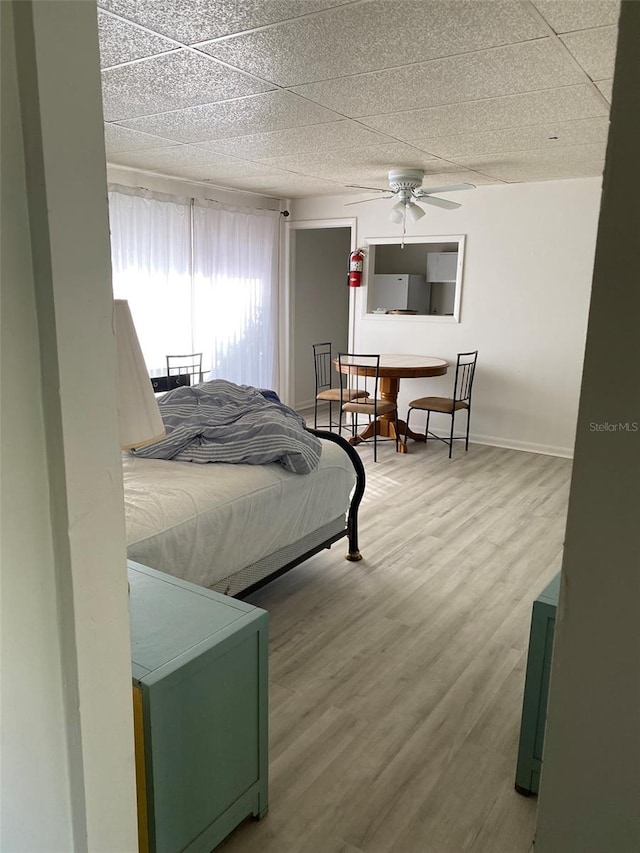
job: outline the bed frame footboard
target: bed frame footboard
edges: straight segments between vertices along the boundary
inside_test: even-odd
[[[265,574],[258,580],[246,586],[242,586],[235,592],[229,579],[223,579],[213,588],[220,592],[243,599],[263,586],[321,551],[329,548],[339,540],[347,537],[348,543],[347,561],[358,561],[362,559],[358,544],[358,511],[364,492],[366,479],[364,466],[359,455],[347,441],[337,434],[329,431],[305,428],[311,433],[322,439],[331,441],[339,445],[349,457],[356,475],[356,482],[349,506],[346,527],[332,534],[278,568]]]
[[[351,500],[347,520],[346,534],[348,538],[348,552],[345,559],[352,561],[358,561],[362,559],[358,544],[358,511],[364,493],[366,480],[364,465],[359,455],[352,445],[338,434],[324,430],[315,429],[307,427],[307,431],[320,438],[331,441],[339,445],[349,457],[356,473],[356,485]]]

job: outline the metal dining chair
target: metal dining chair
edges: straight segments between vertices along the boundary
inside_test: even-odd
[[[329,418],[328,429],[332,431],[334,425],[338,426],[341,424],[334,424],[332,417],[332,404],[340,404],[341,387],[333,387],[332,380],[335,370],[332,355],[332,344],[328,342],[312,344],[314,359],[315,385],[314,414],[314,428],[318,428],[317,422],[318,414],[318,404],[322,402],[328,403],[329,409]],[[357,389],[346,389],[345,396],[349,399],[355,399],[358,395]],[[359,396],[367,397],[366,390]],[[339,419],[342,420],[342,414]]]
[[[394,402],[383,400],[378,398],[380,354],[340,353],[338,359],[340,382],[340,400],[341,418],[338,432],[342,432],[342,413],[350,413],[352,436],[356,436],[357,420],[358,414],[364,414],[375,423],[380,415],[394,413],[396,438],[379,440],[393,440],[398,450],[398,429],[397,406]],[[378,431],[374,426],[373,434],[374,462],[377,462],[377,453]],[[372,385],[373,395],[369,392]],[[357,363],[357,368],[353,367]]]
[[[415,408],[427,412],[427,418],[425,432],[425,444],[430,435],[448,445],[449,449],[449,458],[451,458],[454,440],[465,440],[465,451],[468,451],[472,391],[478,352],[477,350],[472,352],[458,353],[457,357],[456,370],[452,397],[424,397],[416,399],[410,402],[406,421],[405,441],[409,428],[409,421],[411,413]],[[431,412],[445,414],[451,417],[451,426],[448,440],[429,431],[429,420]],[[462,436],[454,436],[454,425],[456,413],[465,409],[467,413],[466,433]]]
[[[167,375],[169,377],[180,375],[189,375],[191,385],[203,382],[202,359],[202,353],[190,353],[192,354],[174,355],[166,355]]]

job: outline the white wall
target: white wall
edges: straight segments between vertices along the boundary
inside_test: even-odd
[[[315,383],[312,350],[312,344],[328,341],[332,343],[334,352],[345,351],[348,345],[349,291],[347,284],[347,271],[351,240],[350,228],[315,229],[291,229],[292,255],[291,278],[293,318],[292,327],[293,349],[292,365],[294,376],[294,398],[297,409],[313,405]]]
[[[640,432],[591,428],[593,424],[631,424],[640,422],[640,389],[638,385],[638,319],[640,315],[640,253],[637,200],[640,193],[640,174],[637,167],[640,133],[637,94],[640,88],[640,3],[622,3],[622,7],[606,165],[587,340],[556,630],[535,847],[536,853],[629,853],[640,850],[640,597],[638,512],[640,503]]]
[[[3,397],[0,426],[1,502],[0,571],[1,587],[2,769],[0,849],[10,851],[36,849],[37,840],[47,839],[52,851],[73,850],[73,842],[62,660],[58,628],[58,596],[55,573],[43,405],[40,393],[40,348],[37,324],[15,59],[12,6],[4,2],[0,5],[2,46],[2,236],[0,313],[1,321],[0,379]]]
[[[0,848],[7,853],[116,853],[137,850],[129,632],[122,476],[116,408],[116,363],[110,269],[96,13],[95,3],[0,2],[2,21],[2,433],[1,578],[2,588],[2,787]]]
[[[426,216],[408,229],[409,236],[467,235],[460,324],[436,323],[420,318],[363,317],[366,288],[357,294],[355,345],[363,350],[425,354],[454,359],[458,351],[479,349],[479,358],[474,396],[471,435],[478,442],[569,456],[573,449],[601,184],[600,179],[580,179],[529,184],[481,187],[455,196],[463,207],[449,212],[429,206]],[[400,236],[400,227],[388,222],[389,200],[348,208],[358,216],[357,244],[364,247],[366,238]],[[343,217],[348,196],[297,200],[290,206],[295,220]],[[412,397],[450,391],[452,374],[433,380],[406,380],[401,384],[399,402],[402,413]]]

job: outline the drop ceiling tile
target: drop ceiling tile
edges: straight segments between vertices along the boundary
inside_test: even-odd
[[[282,175],[278,173],[269,175],[243,178],[239,177],[233,178],[233,188],[262,193],[280,198],[298,198],[322,195],[342,195],[345,191],[341,185],[330,181],[305,177],[294,174]]]
[[[513,183],[534,182],[593,177],[602,177],[603,167],[601,161],[584,161],[576,164],[558,164],[532,165],[523,163],[521,167],[511,167],[502,169],[498,165],[493,172],[494,176],[501,179],[505,183]]]
[[[180,145],[155,150],[133,151],[117,153],[109,158],[110,162],[119,165],[124,165],[154,171],[161,171],[165,172],[176,167],[192,167],[210,164],[237,164],[238,161],[225,155],[188,145]]]
[[[535,41],[437,60],[411,66],[296,87],[291,90],[307,98],[351,117],[357,117],[442,104],[450,104],[517,93],[554,88],[581,82],[583,78],[579,70],[549,38]]]
[[[533,164],[558,163],[572,163],[587,160],[594,160],[600,158],[603,162],[606,151],[606,142],[600,143],[580,144],[569,146],[563,146],[553,149],[536,149],[525,151],[515,151],[486,155],[481,159],[474,157],[461,157],[457,160],[470,166],[474,169],[480,170],[486,164],[506,162],[527,162]]]
[[[386,137],[351,121],[343,120],[333,122],[273,131],[263,133],[217,140],[206,144],[210,149],[249,159],[258,160],[279,155],[344,149],[370,143],[381,143],[389,141]]]
[[[616,51],[618,29],[616,25],[566,34],[560,37],[568,49],[592,80],[599,80],[613,77]]]
[[[560,147],[553,150],[544,149],[509,152],[470,158],[459,158],[459,162],[478,172],[507,181],[519,181],[524,179],[519,176],[526,174],[544,174],[548,180],[554,177],[562,178],[587,174],[602,174],[606,149],[606,144],[586,144]],[[526,180],[537,180],[541,178],[526,178]]]
[[[107,155],[115,154],[120,152],[138,150],[161,148],[171,146],[173,143],[169,140],[143,133],[138,132],[119,125],[106,123],[105,126],[105,146]]]
[[[595,84],[607,100],[611,103],[612,97],[612,91],[613,79],[604,80],[596,81]]]
[[[340,5],[346,0],[256,0],[242,0],[238,2],[203,0],[105,0],[99,0],[100,6],[158,32],[187,44],[191,44],[236,32],[240,32],[307,14],[336,5]]]
[[[591,85],[581,85],[475,101],[467,103],[442,105],[420,110],[412,110],[385,115],[374,115],[361,119],[362,123],[375,129],[408,140],[422,135],[432,137],[467,133],[471,127],[476,132],[481,131],[600,116],[608,115],[608,110],[599,95],[592,90]]]
[[[276,91],[219,103],[193,107],[157,115],[144,117],[124,122],[125,126],[148,133],[164,136],[182,142],[201,142],[215,139],[300,126],[326,123],[337,119],[337,114],[285,91]]]
[[[459,166],[453,166],[454,171],[449,171],[437,173],[429,173],[425,175],[422,185],[424,189],[429,189],[429,187],[451,185],[461,183],[468,183],[476,186],[487,185],[496,183],[495,180],[484,175],[470,170],[464,169]]]
[[[617,24],[620,10],[620,3],[616,0],[587,0],[587,2],[578,2],[578,0],[533,0],[534,4],[556,33],[563,33],[591,28]]]
[[[513,151],[522,151],[530,149],[551,149],[562,146],[589,143],[606,143],[608,134],[609,122],[607,117],[602,117],[514,128],[500,129],[476,133],[468,133],[451,136],[411,140],[413,145],[432,155],[454,161],[462,156],[473,156]]]
[[[457,0],[453,3],[440,0],[405,0],[400,4],[386,0],[369,0],[365,4],[350,5],[284,23],[255,32],[244,34],[201,46],[219,59],[283,86],[288,86],[403,65],[541,37],[545,34],[544,27],[520,5],[506,0]]]
[[[193,180],[212,182],[222,186],[235,186],[234,181],[244,181],[255,178],[268,177],[278,174],[279,170],[267,166],[241,161],[236,161],[232,164],[212,164],[172,167],[171,174],[175,176],[189,178]],[[287,173],[281,173],[287,178]]]
[[[101,67],[106,68],[110,66],[177,49],[177,45],[173,42],[134,26],[126,22],[98,10],[98,26]]]
[[[389,170],[398,167],[421,168],[427,171],[447,172],[456,168],[439,159],[431,157],[412,147],[403,143],[386,143],[381,145],[370,146],[334,151],[318,151],[312,154],[290,155],[264,159],[264,163],[302,173],[349,183],[360,183],[364,180],[381,180],[383,187],[387,185],[386,177]]]
[[[102,72],[102,79],[104,116],[107,121],[119,120],[168,111],[196,104],[209,103],[270,90],[270,85],[255,80],[239,72],[231,70],[208,57],[186,49]]]

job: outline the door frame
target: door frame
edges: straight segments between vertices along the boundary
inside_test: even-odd
[[[351,237],[350,242],[350,251],[357,249],[357,217],[348,218],[318,219],[285,222],[283,254],[283,274],[281,282],[280,305],[280,327],[283,332],[279,337],[279,375],[281,394],[284,402],[290,405],[294,403],[293,373],[291,360],[293,345],[293,323],[295,311],[295,293],[292,283],[294,236],[292,232],[304,229],[324,229],[349,228]],[[348,336],[349,348],[352,349],[355,335],[356,304],[354,288],[349,288],[348,323]],[[345,260],[345,283],[348,273],[347,258]]]

